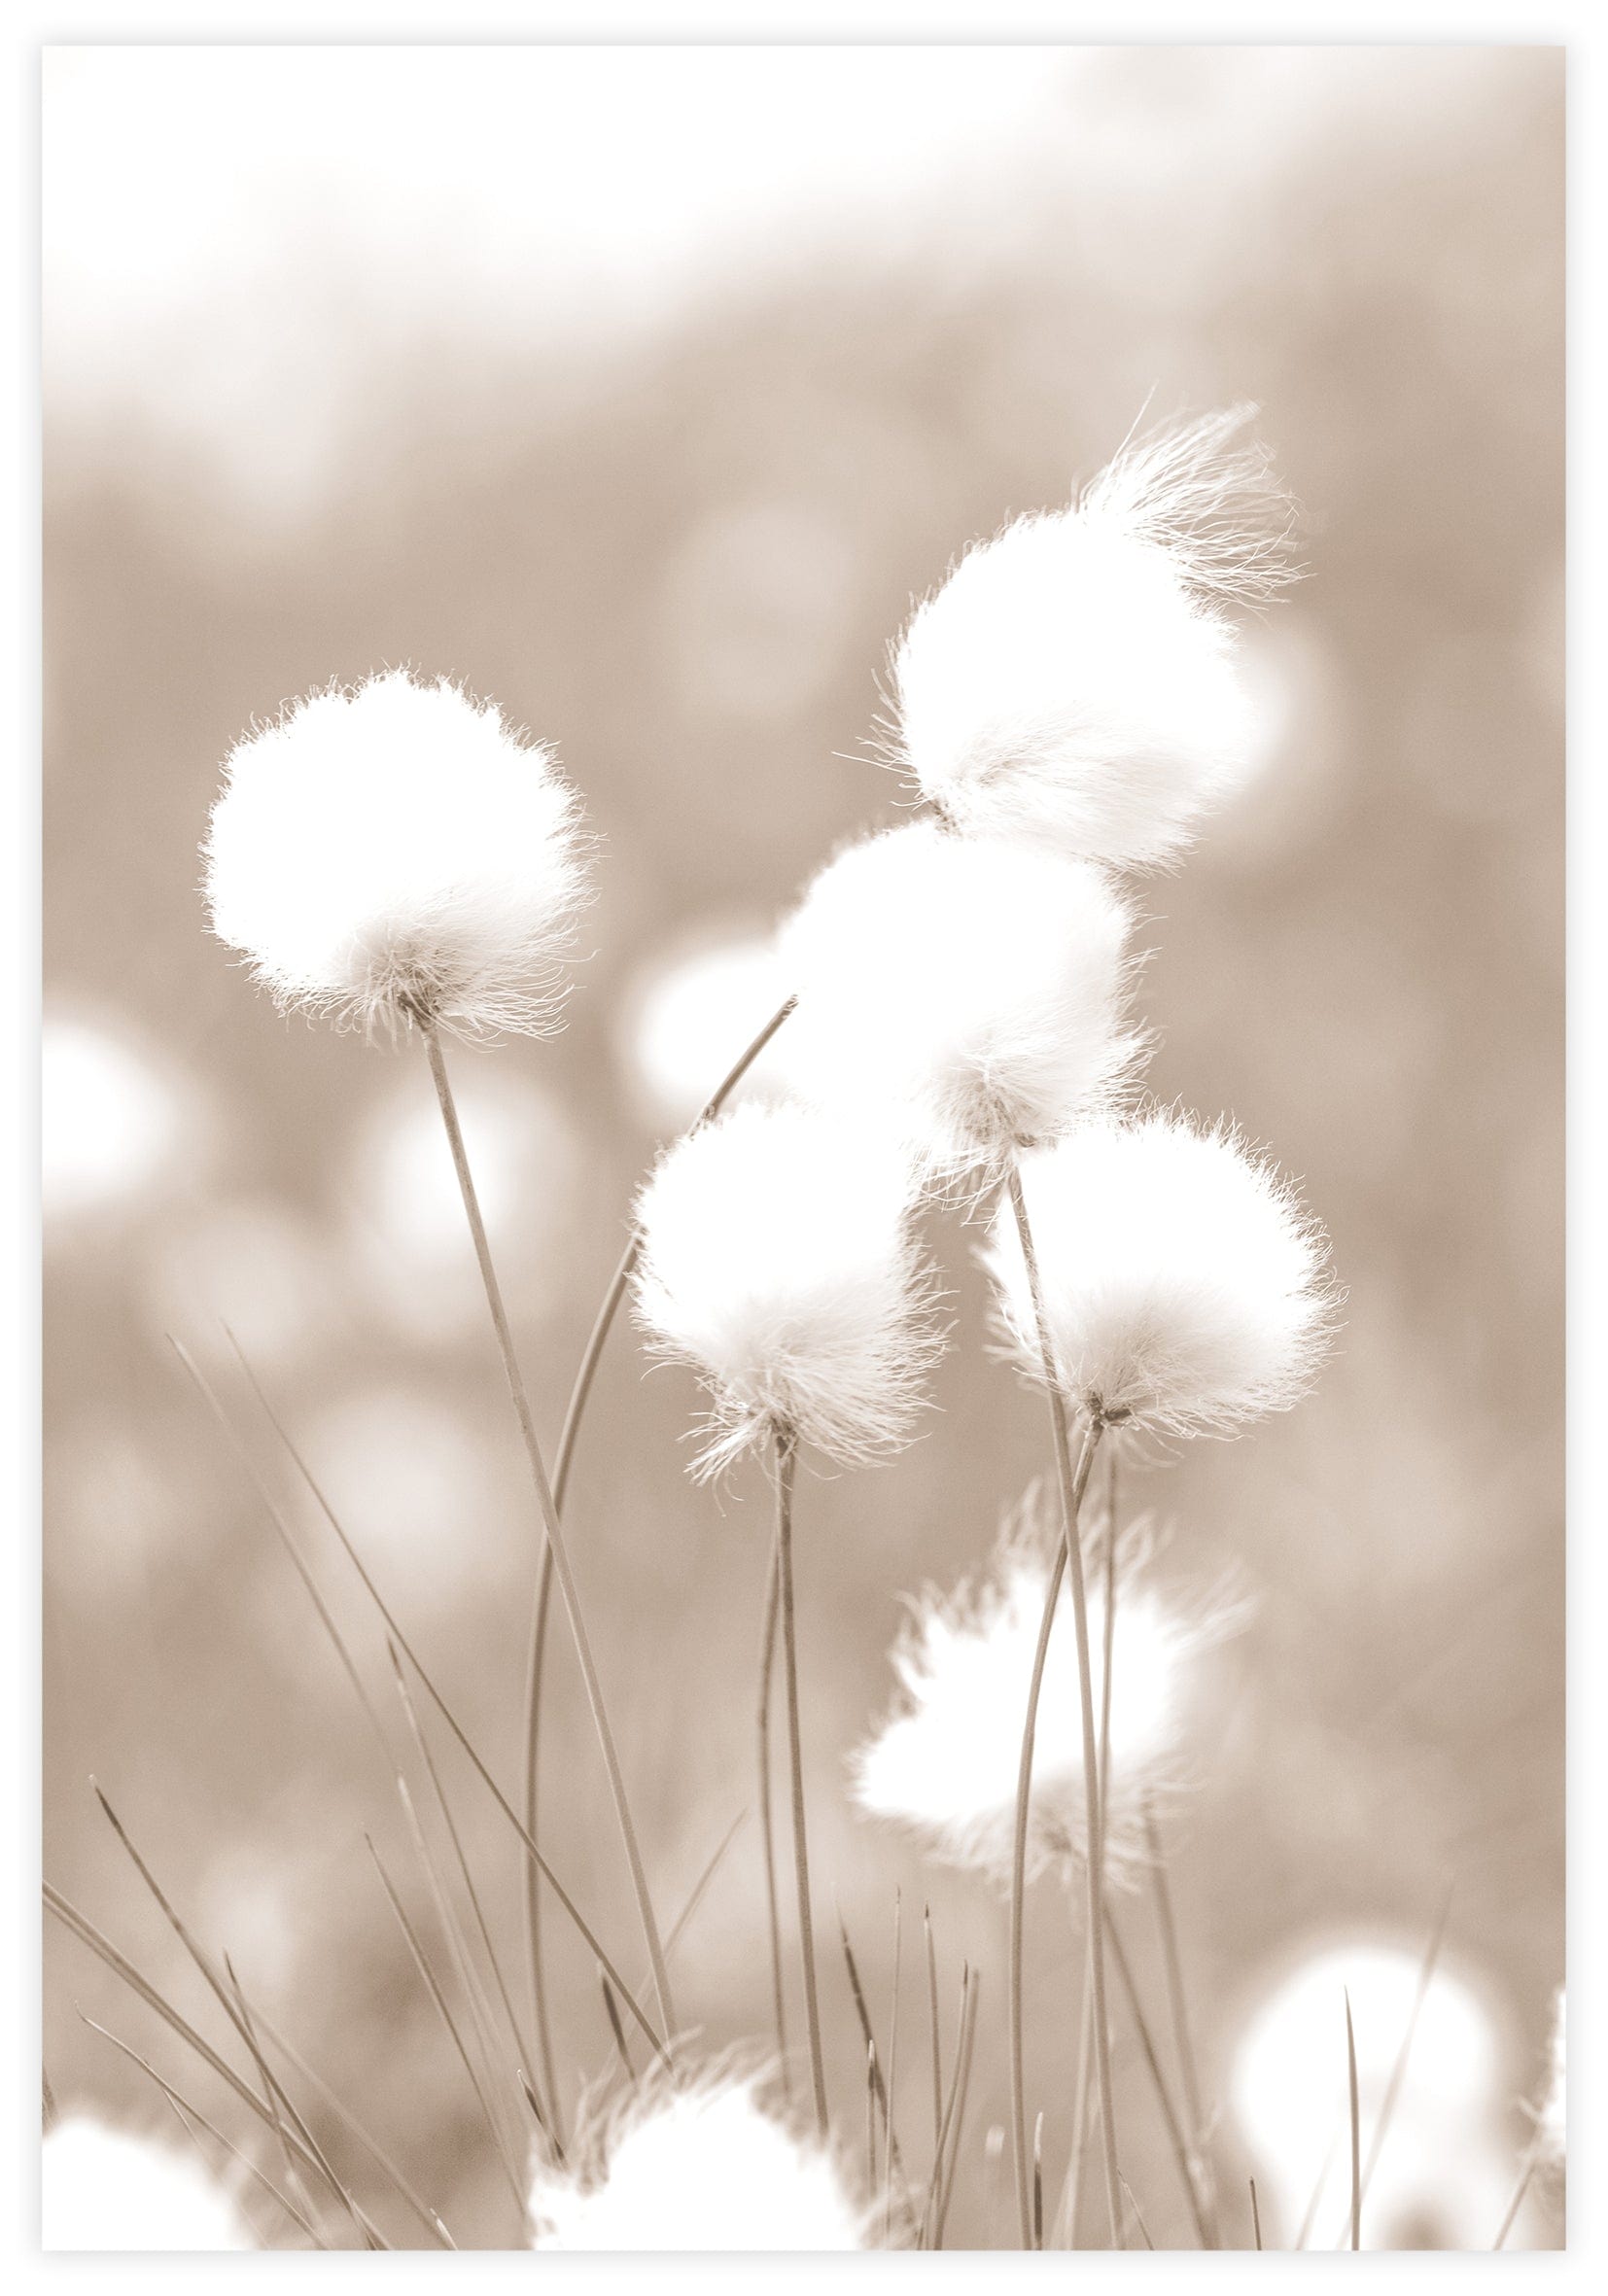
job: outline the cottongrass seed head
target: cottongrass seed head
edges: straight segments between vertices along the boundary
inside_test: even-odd
[[[562,2172],[538,2164],[528,2201],[533,2248],[578,2251],[851,2251],[864,2246],[868,2211],[851,2198],[838,2166],[826,2150],[794,2135],[758,2105],[755,2078],[720,2074],[689,2086],[650,2081],[633,2092],[623,2110],[571,2152],[585,2165]]]
[[[1180,1436],[1230,1433],[1244,1421],[1291,1407],[1307,1389],[1328,1342],[1339,1294],[1326,1272],[1328,1243],[1285,1179],[1225,1125],[1211,1131],[1166,1111],[1094,1122],[1022,1162],[1022,1180],[1060,1384],[1089,1413],[1141,1433]],[[1004,1206],[994,1217],[987,1252],[1004,1342],[1021,1367],[1036,1378],[1043,1368],[1027,1272],[1014,1220]]]
[[[1125,953],[1131,911],[1099,870],[1049,851],[990,837],[966,838],[929,820],[886,831],[848,847],[818,876],[780,934],[780,962],[800,1002],[780,1044],[780,1059],[794,1089],[822,1104],[872,1110],[902,1132],[931,1174],[942,1180],[969,1173],[983,1186],[1015,1149],[1055,1137],[1132,1076],[1143,1046],[1121,1026],[1131,968]]]
[[[1291,508],[1260,451],[1232,444],[1249,410],[1234,410],[1160,433],[1126,448],[1069,508],[1024,517],[969,550],[914,614],[893,653],[894,751],[922,791],[961,829],[1027,835],[1118,868],[1147,869],[1171,862],[1192,839],[1203,817],[1239,785],[1253,743],[1253,713],[1235,667],[1236,632],[1228,608],[1269,600],[1287,579]]]
[[[891,1659],[901,1691],[891,1716],[853,1758],[854,1795],[867,1815],[913,1829],[948,1861],[1006,1882],[1011,1867],[1018,1772],[1027,1694],[1061,1522],[1059,1509],[1036,1487],[1007,1520],[988,1566],[947,1597],[930,1592],[915,1602]],[[1114,1881],[1127,1880],[1145,1860],[1144,1804],[1178,1788],[1196,1658],[1241,1624],[1244,1607],[1218,1592],[1206,1599],[1168,1598],[1146,1576],[1148,1531],[1136,1523],[1119,1539],[1113,1612],[1106,1869]],[[1081,1696],[1070,1598],[1064,1581],[1045,1670],[1035,1738],[1028,1843],[1030,1871],[1081,1864],[1087,1851]],[[1098,1718],[1103,1700],[1105,1618],[1103,1582],[1090,1551],[1088,1604],[1094,1700]]]
[[[543,1032],[555,1024],[564,990],[562,962],[590,891],[577,797],[555,771],[552,752],[507,725],[494,703],[478,701],[445,678],[424,682],[398,669],[350,686],[334,685],[304,698],[230,750],[202,853],[212,930],[248,958],[253,973],[280,1003],[373,1033],[418,1019],[459,1033]]]
[[[705,1444],[694,1471],[706,1478],[768,1438],[788,1434],[842,1465],[858,1465],[912,1439],[925,1378],[942,1344],[932,1312],[932,1285],[911,1233],[914,1179],[908,1153],[891,1135],[790,1103],[742,1106],[674,1144],[647,1182],[637,1204],[642,1242],[635,1283],[636,1311],[660,1356],[693,1366],[714,1399]]]
[[[207,2174],[197,2154],[110,2128],[90,2118],[74,2115],[57,2123],[46,2135],[42,2149],[41,2245],[48,2251],[241,2251],[257,2247],[227,2190]]]

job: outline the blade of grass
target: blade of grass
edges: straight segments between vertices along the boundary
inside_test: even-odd
[[[247,2042],[257,2067],[264,2101],[270,2111],[288,2184],[298,2196],[309,2214],[314,2212],[311,2196],[301,2186],[283,2119],[279,2111],[273,2078],[259,2045],[250,2010],[227,1950],[223,1955],[225,1968],[238,2008]]]
[[[411,1841],[459,1988],[468,2006],[480,2063],[479,2089],[491,2131],[511,2180],[518,2186],[519,2169],[514,2142],[510,2142],[504,2115],[498,2108],[500,2087],[496,2048],[490,2032],[489,2009],[476,1980],[460,1923],[451,1904],[405,1779],[398,1775],[397,1789]]]
[[[608,1970],[617,1996],[666,2064],[669,2056],[656,2032],[531,1834],[526,1829],[392,1612],[332,1505],[285,1427],[236,1342],[232,1342],[243,1372],[259,1403],[297,1473],[332,1531],[384,1623],[486,1788],[597,1961]]]
[[[862,2044],[869,2052],[874,2095],[881,2111],[888,2141],[889,2174],[897,2169],[903,2184],[903,2171],[892,2130],[891,2097],[877,2062],[874,2033],[856,1959],[842,1913],[838,1907],[837,1920],[853,2000],[860,2030]]]
[[[1136,2224],[1147,2250],[1154,2251],[1155,2244],[1148,2231],[1147,2226],[1126,2176],[1121,2176],[1120,2181],[1123,2198]]]
[[[1433,1976],[1450,1915],[1453,1887],[1450,1883],[1432,1930],[1420,1967],[1409,2018],[1380,2109],[1362,2170],[1361,2194],[1364,2203],[1401,2090],[1419,2018]],[[1336,2248],[1345,2246],[1349,2228],[1348,2223],[1341,2228],[1336,2241]]]
[[[1188,2141],[1170,2092],[1139,1997],[1131,1965],[1109,1907],[1106,1911],[1106,1936],[1164,2118],[1202,2249],[1216,2248],[1197,2184]]]
[[[1350,2245],[1352,2251],[1360,2250],[1361,2206],[1360,2137],[1359,2094],[1354,2031],[1349,1994],[1347,1988],[1345,1993],[1350,2134],[1351,2186]]]
[[[938,1988],[935,1950],[929,1905],[924,1905],[924,1920],[930,2025],[933,2114],[934,2178],[938,2169],[937,2155],[942,2134],[944,2089],[938,2000]]]
[[[668,1956],[694,1916],[706,1894],[721,1861],[749,1814],[746,1808],[739,1811],[708,1861],[666,1934],[665,1947]]]
[[[562,1517],[580,1428],[609,1334],[626,1295],[640,1248],[640,1233],[634,1226],[596,1316],[573,1386],[553,1462],[552,1498],[555,1513]],[[541,1718],[554,1561],[550,1543],[542,1544],[527,1665],[524,1787],[524,1826],[532,1838],[539,1834]],[[524,1876],[527,1935],[534,2010],[549,2095],[553,2088],[543,1958],[541,1896],[537,1874],[527,1865]],[[728,1096],[792,1012],[797,999],[789,996],[753,1038],[706,1103],[694,1131],[717,1117]]]
[[[457,1868],[473,1914],[485,1960],[490,1968],[513,2048],[515,2076],[523,2086],[529,2082],[521,2035],[474,1880],[432,1751],[407,1688],[405,1677],[396,1646],[388,1638],[387,1647],[398,1694],[413,1745],[429,1778],[435,1802],[450,1841]],[[481,1994],[488,2056],[496,2063],[491,2034],[490,2004],[476,1983],[475,1990]],[[464,1944],[464,1963],[472,1974],[472,1958]]]
[[[43,1885],[44,1903],[56,1919],[85,1944],[174,2031],[228,2088],[271,2130],[272,2120],[255,2092],[179,2012],[76,1907],[47,1880]],[[315,2154],[297,2134],[294,2140],[306,2165],[318,2170],[320,2165]]]
[[[440,1986],[370,1837],[365,1834],[365,1842],[390,1904],[426,1989],[453,2043],[493,2138],[499,2161],[523,2218],[525,2200],[517,2175],[505,2151],[502,2135],[481,2083]]]
[[[140,1854],[96,1779],[88,1781],[105,1817],[146,1887],[244,2045],[251,2049],[243,2021],[206,1953],[180,1917]],[[336,2174],[283,2086],[278,2088],[278,2102],[309,2148],[323,2177],[367,2240],[376,2241],[378,2236]]]
[[[607,1975],[600,1969],[598,1973],[605,2008],[618,2058],[629,2084],[634,2087],[637,2079],[636,2070],[631,2059],[620,2018]]]
[[[1181,2078],[1190,2156],[1209,2235],[1204,2244],[1213,2248],[1220,2246],[1220,2230],[1206,2140],[1206,2126],[1184,1981],[1181,1955],[1163,1845],[1153,1805],[1147,1796],[1143,1806],[1143,1824],[1150,1864],[1153,1897],[1161,1945],[1174,2046]]]
[[[142,2054],[95,2020],[75,2001],[75,2011],[81,2021],[143,2071],[167,2100],[187,2127],[192,2119],[238,2161],[252,2174],[284,2212],[322,2250],[332,2246],[298,2207],[272,2181],[255,2161],[227,2139],[205,2114],[167,2081]]]
[[[1317,2211],[1343,2132],[1338,2128],[1331,2139],[1300,2226],[1294,2246],[1296,2253],[1305,2250],[1311,2234]]]
[[[884,2239],[891,2237],[892,2209],[892,2181],[896,2151],[894,2117],[897,2094],[897,2058],[899,2018],[902,1903],[900,1892],[895,1886],[891,1994],[890,2017],[887,2144],[885,2150]]]
[[[260,2005],[255,2012],[255,2021],[271,2045],[285,2058],[385,2176],[422,2224],[449,2250],[457,2246],[438,2212],[422,2200],[402,2173],[339,2096],[273,2022]]]
[[[1540,2156],[1539,2134],[1528,2148],[1521,2163],[1521,2172],[1492,2244],[1492,2252],[1502,2252],[1532,2180]]]
[[[962,2003],[952,2103],[953,2133],[949,2139],[932,2237],[932,2247],[941,2250],[948,2213],[958,2176],[961,2148],[972,2069],[977,2005],[981,1988],[980,1973],[962,1967]]]
[[[268,2128],[272,2127],[270,2116],[254,2091],[160,1993],[62,1893],[47,1880],[41,1887],[46,1909],[169,2027],[227,2088]],[[272,2041],[344,2123],[424,2224],[447,2248],[455,2245],[437,2212],[427,2208],[352,2113],[277,2031],[260,2008],[256,2019]],[[293,2128],[290,2140],[306,2167],[323,2174],[318,2157]]]

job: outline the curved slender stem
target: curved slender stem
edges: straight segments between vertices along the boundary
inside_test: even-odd
[[[554,1457],[551,1496],[555,1512],[562,1516],[578,1435],[608,1337],[625,1297],[640,1247],[640,1231],[633,1228],[597,1313],[575,1380]],[[543,1545],[529,1647],[526,1693],[524,1821],[527,1831],[536,1836],[540,1792],[540,1722],[554,1560],[550,1545]],[[557,2109],[544,1977],[540,1876],[527,1865],[524,1878],[526,1925],[533,2003],[540,2050],[550,2103]],[[796,998],[788,997],[744,1051],[701,1111],[695,1130],[710,1122],[794,1009]]]
[[[796,1640],[791,1545],[792,1499],[796,1454],[796,1439],[785,1431],[776,1437],[777,1497],[777,1573],[780,1589],[782,1635],[788,1737],[794,1854],[804,1996],[815,2108],[819,2132],[823,2141],[829,2135],[813,1933],[797,1684]]]
[[[489,1308],[546,1535],[546,1550],[552,1556],[625,1849],[668,2048],[677,2021],[659,1935],[614,1745],[564,1541],[496,1272],[437,1030],[428,1022],[420,1025]]]
[[[1078,1515],[1104,1422],[1097,1416],[1086,1425],[1076,1469],[1072,1466],[1065,1397],[1059,1380],[1043,1300],[1041,1280],[1019,1168],[1013,1162],[1006,1183],[1019,1235],[1031,1300],[1050,1412],[1063,1512],[1062,1551],[1052,1576],[1034,1665],[1019,1772],[1012,1884],[1011,1957],[1012,2104],[1020,2227],[1024,2245],[1030,2244],[1032,2224],[1031,2179],[1022,2076],[1021,1962],[1027,1829],[1037,1703],[1063,1570],[1070,1583],[1078,1659],[1086,1813],[1090,1983],[1096,2070],[1101,2098],[1106,2192],[1114,2246],[1124,2245],[1120,2174],[1118,2168],[1103,1963],[1102,1832],[1089,1630]]]
[[[791,2101],[791,2086],[787,2064],[785,1999],[775,1861],[770,1748],[770,1714],[780,1601],[780,1554],[774,1548],[769,1567],[761,1645],[761,1664],[757,1705],[757,1757],[759,1804],[775,2023],[779,2059],[789,2105]]]

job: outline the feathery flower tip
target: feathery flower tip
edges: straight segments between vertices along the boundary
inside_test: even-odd
[[[1098,870],[1063,856],[1000,839],[960,837],[930,821],[886,831],[846,849],[819,875],[780,935],[781,967],[800,998],[778,1056],[794,1089],[823,1104],[879,1110],[938,1174],[991,1166],[1016,1148],[1055,1137],[1130,1075],[1141,1046],[1119,1026],[1128,978],[1129,909]]]
[[[240,2251],[256,2247],[227,2192],[206,2175],[197,2157],[187,2157],[172,2146],[116,2131],[85,2116],[59,2121],[46,2136],[42,2149],[41,2244],[46,2251]]]
[[[946,1861],[1005,1880],[1011,1863],[1024,1707],[1059,1530],[1059,1513],[1034,1494],[1007,1523],[988,1567],[947,1598],[929,1593],[915,1603],[891,1660],[901,1688],[895,1711],[854,1758],[855,1796],[867,1815],[905,1826],[929,1840]],[[1145,1857],[1143,1816],[1146,1799],[1171,1788],[1182,1752],[1193,1660],[1240,1624],[1241,1608],[1217,1598],[1190,1606],[1167,1601],[1143,1577],[1136,1560],[1141,1540],[1132,1534],[1120,1540],[1112,1642],[1109,1776],[1105,1859],[1112,1879],[1126,1880]],[[1030,1871],[1080,1861],[1086,1854],[1082,1709],[1069,1595],[1064,1583],[1042,1688],[1035,1738],[1028,1843]],[[1101,1585],[1091,1583],[1088,1601],[1094,1697],[1097,1714],[1104,1701],[1104,1600]]]
[[[1137,870],[1170,863],[1191,840],[1203,817],[1236,787],[1244,771],[1254,720],[1235,669],[1236,632],[1223,607],[1271,598],[1285,580],[1290,510],[1262,455],[1229,445],[1244,415],[1238,410],[1164,433],[1125,450],[1070,508],[1022,518],[964,555],[942,585],[918,608],[895,649],[896,750],[923,792],[960,828],[1044,838],[1086,859]]]
[[[281,719],[240,741],[229,754],[202,853],[212,930],[247,957],[254,974],[282,1006],[304,1008],[341,1025],[391,1030],[414,1016],[462,1033],[540,1033],[553,1026],[564,994],[561,962],[589,893],[577,797],[557,774],[550,749],[524,740],[490,703],[479,703],[444,678],[424,684],[396,670],[350,688],[334,685],[296,703]]]
[[[598,2147],[604,2157],[590,2172],[568,2175],[537,2169],[528,2202],[534,2248],[579,2251],[788,2251],[852,2250],[861,2247],[865,2212],[852,2205],[831,2156],[799,2140],[756,2105],[752,2082],[727,2079],[638,2100]]]
[[[712,1476],[749,1447],[785,1429],[842,1464],[855,1464],[908,1442],[921,1402],[921,1379],[940,1346],[930,1315],[930,1288],[909,1230],[913,1183],[908,1156],[894,1139],[789,1103],[743,1106],[672,1146],[644,1188],[637,1210],[643,1240],[636,1279],[636,1312],[662,1356],[693,1365],[712,1393],[713,1411],[697,1473]]]
[[[1274,1166],[1247,1152],[1229,1128],[1206,1131],[1164,1112],[1140,1119],[1096,1121],[1023,1162],[1022,1177],[1058,1374],[1064,1390],[1087,1408],[1145,1430],[1177,1436],[1229,1432],[1241,1421],[1291,1407],[1305,1392],[1328,1340],[1338,1291],[1325,1274],[1327,1241]],[[986,1250],[1006,1345],[1031,1376],[1042,1375],[1039,1339],[1021,1246],[1009,1209],[1000,1207]]]

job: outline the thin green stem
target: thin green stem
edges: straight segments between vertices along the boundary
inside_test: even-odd
[[[552,1556],[626,1856],[668,2045],[677,2026],[673,1999],[638,1840],[573,1575],[495,1268],[437,1029],[427,1022],[419,1023],[490,1312],[546,1535],[546,1550]]]
[[[578,1435],[608,1338],[627,1292],[641,1245],[640,1230],[633,1228],[597,1313],[574,1383],[555,1454],[551,1488],[554,1513],[562,1517]],[[524,1822],[527,1833],[536,1836],[540,1792],[540,1727],[554,1562],[552,1547],[544,1544],[541,1561],[529,1647],[526,1689]],[[556,2114],[556,2095],[546,1996],[539,1874],[527,1864],[524,1874],[526,1927],[535,2023],[550,2105]],[[706,1103],[693,1129],[699,1129],[719,1113],[723,1103],[795,1008],[796,999],[789,996],[753,1038]]]
[[[790,1771],[792,1819],[802,1970],[814,2103],[819,2134],[824,2141],[829,2132],[812,1919],[798,1696],[791,1530],[796,1441],[790,1433],[779,1432],[776,1439],[777,1550]]]
[[[1102,1861],[1101,1813],[1087,1606],[1078,1520],[1083,1496],[1104,1423],[1097,1414],[1087,1425],[1076,1469],[1071,1460],[1066,1402],[1057,1371],[1034,1245],[1018,1165],[1013,1163],[1007,1181],[1032,1304],[1051,1420],[1063,1514],[1061,1552],[1052,1576],[1034,1665],[1019,1772],[1012,1885],[1011,1981],[1012,2106],[1020,2230],[1025,2247],[1031,2238],[1031,2199],[1022,2062],[1022,1940],[1027,1831],[1037,1706],[1063,1570],[1070,1583],[1079,1672],[1086,1815],[1091,2011],[1094,2024],[1096,2071],[1100,2091],[1107,2201],[1114,2245],[1124,2245],[1104,1976],[1102,1896],[1099,1879]]]

